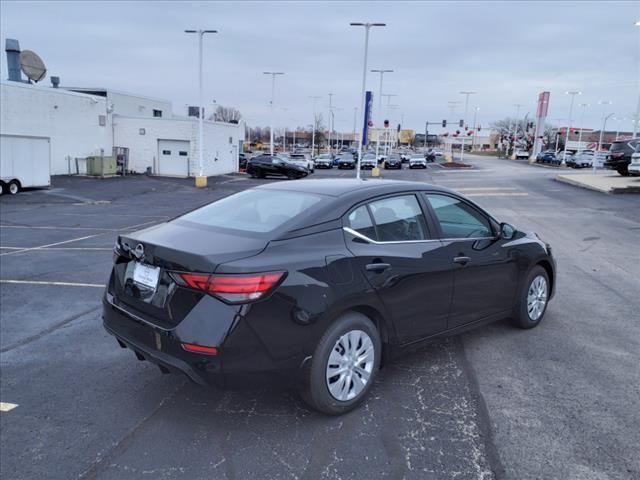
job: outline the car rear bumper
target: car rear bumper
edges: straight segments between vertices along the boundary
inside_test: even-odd
[[[107,293],[103,298],[103,325],[106,331],[116,338],[121,347],[131,349],[139,360],[145,360],[158,365],[164,373],[183,373],[191,380],[199,385],[217,388],[255,388],[267,385],[271,386],[288,387],[301,384],[307,364],[304,357],[295,357],[280,361],[275,359],[265,348],[264,344],[248,326],[245,318],[241,314],[237,315],[225,338],[216,345],[217,355],[208,355],[186,351],[182,345],[184,341],[178,325],[175,329],[164,329],[153,325],[119,305],[115,304],[111,295]],[[204,345],[211,344],[207,340],[199,341],[195,337],[189,339],[189,343]]]

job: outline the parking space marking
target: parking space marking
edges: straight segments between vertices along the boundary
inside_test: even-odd
[[[80,251],[84,250],[95,251],[111,251],[114,249],[111,247],[48,247],[46,248],[42,247],[38,250],[45,251]],[[29,248],[27,247],[2,246],[0,250],[4,249],[9,250],[24,250]]]
[[[89,230],[110,231],[114,231],[118,229],[103,228],[97,227],[79,227],[57,226],[38,226],[16,225],[0,225],[0,228],[5,228],[28,229],[35,229],[58,230]]]
[[[98,284],[82,283],[68,282],[48,281],[22,280],[18,280],[0,279],[0,283],[11,284],[22,284],[54,286],[65,286],[80,287],[101,288],[105,288],[105,284]]]
[[[466,196],[469,197],[477,197],[484,196],[482,197],[491,196],[526,196],[530,195],[528,193],[520,192],[484,192],[480,193],[467,193]]]
[[[465,187],[461,188],[457,188],[456,190],[463,192],[470,191],[468,192],[477,191],[491,191],[496,190],[500,191],[509,190],[517,190],[516,188],[510,187]]]
[[[0,402],[0,412],[8,412],[14,409],[14,408],[18,407],[18,404],[11,403],[5,402]]]
[[[27,248],[20,250],[16,250],[8,252],[2,253],[1,252],[0,256],[12,255],[13,254],[43,249],[47,247],[51,247],[63,244],[84,240],[96,237],[102,234],[88,235],[90,236],[81,237],[59,242],[54,243],[40,246]]]

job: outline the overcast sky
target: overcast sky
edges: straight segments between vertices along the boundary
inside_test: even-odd
[[[372,29],[369,47],[369,68],[394,69],[386,75],[382,93],[397,94],[390,102],[400,106],[385,115],[395,124],[404,115],[404,127],[424,131],[424,122],[463,117],[463,102],[451,118],[447,101],[462,101],[461,90],[476,91],[469,103],[469,123],[476,105],[480,125],[515,113],[514,103],[524,104],[520,114],[534,116],[538,91],[551,91],[549,118],[569,118],[569,90],[580,90],[574,111],[574,125],[579,121],[582,103],[588,103],[584,126],[598,128],[602,117],[601,99],[614,102],[608,109],[624,120],[610,122],[608,128],[630,129],[640,90],[640,29],[633,24],[640,19],[640,2],[488,2],[188,2],[48,2],[2,1],[0,14],[2,46],[6,38],[17,38],[22,48],[36,51],[45,61],[49,75],[61,76],[61,85],[104,87],[172,100],[175,114],[185,114],[185,105],[197,103],[197,37],[183,33],[183,29],[217,29],[220,33],[205,38],[205,104],[209,112],[212,100],[239,108],[249,124],[269,124],[270,79],[261,73],[268,70],[286,72],[276,83],[276,105],[287,110],[278,110],[276,125],[306,125],[312,122],[312,95],[323,96],[316,105],[327,117],[328,93],[334,93],[333,104],[342,109],[336,111],[336,128],[351,132],[355,107],[359,106],[364,46],[364,29],[348,26],[353,21],[387,22],[387,27]],[[380,78],[369,73],[366,86],[374,91],[376,106]],[[1,75],[6,80],[6,61],[3,57]]]

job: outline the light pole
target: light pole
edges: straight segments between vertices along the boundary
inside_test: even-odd
[[[317,100],[323,98],[320,96],[309,96],[309,98],[313,99],[313,114],[312,135],[312,149],[311,153],[312,157],[314,156],[315,142],[315,134],[316,120],[317,122],[316,115],[316,102]]]
[[[364,133],[364,124],[366,121],[366,100],[365,96],[366,88],[366,78],[367,70],[368,50],[369,34],[370,28],[379,26],[382,27],[387,25],[384,23],[373,23],[351,22],[350,26],[360,26],[364,27],[365,31],[364,59],[363,66],[362,88],[361,93],[361,105],[363,116],[363,138],[359,143],[356,170],[356,178],[360,180],[360,166],[362,154],[362,145],[365,140]]]
[[[561,164],[562,166],[566,166],[566,154],[571,130],[572,116],[574,101],[576,95],[581,95],[581,91],[569,91],[565,93],[571,96],[571,100],[570,104],[569,117],[566,137],[565,138],[565,143],[562,161]]]
[[[476,106],[474,109],[473,130],[472,142],[471,151],[474,151],[476,138],[477,130],[477,114],[480,109],[481,108]]]
[[[560,122],[562,122],[565,120],[561,118],[557,118],[556,121],[558,122],[558,126],[556,130],[556,139],[554,151],[554,156],[557,155],[558,150],[559,134],[560,126]]]
[[[332,119],[332,99],[333,93],[328,93],[329,99],[329,113],[327,121],[328,123],[328,153],[332,153],[331,139],[332,127],[331,123]]]
[[[391,73],[394,71],[390,69],[372,69],[371,72],[380,74],[379,94],[378,109],[378,120],[379,118],[378,127],[382,124],[383,119],[382,108],[382,91],[383,79],[384,73]],[[379,135],[376,135],[376,159],[378,158],[379,150]]]
[[[513,104],[516,108],[516,114],[514,122],[513,138],[512,145],[512,153],[515,159],[515,151],[517,136],[518,123],[519,115],[520,108],[524,105],[520,104]],[[510,127],[509,130],[510,132]]]
[[[466,126],[468,110],[468,106],[469,96],[478,92],[471,91],[461,91],[460,94],[465,95],[465,108],[463,120],[463,127],[461,147],[461,151],[460,162],[462,163],[464,155],[464,148],[466,132]]]
[[[602,143],[603,135],[604,130],[605,132],[607,120],[616,114],[612,112],[612,113],[608,115],[603,117],[603,124],[602,128],[600,132],[598,144],[598,150],[596,151],[600,152]],[[594,155],[593,167],[593,171],[595,174],[596,168],[596,164],[595,157]],[[608,102],[609,104],[612,102]]]
[[[394,97],[399,96],[396,94],[385,94],[381,96],[387,97],[387,101],[385,113],[390,116],[390,110],[392,107],[390,104],[391,98]],[[388,151],[388,128],[384,130],[385,134],[385,140],[384,150],[385,154],[388,154],[387,149]],[[380,131],[378,128],[378,133],[377,138],[379,138],[379,135]],[[378,158],[376,153],[376,159]],[[384,114],[383,117],[385,116]]]
[[[584,121],[584,117],[586,109],[589,105],[590,104],[584,103],[579,105],[582,107],[582,111],[580,123],[579,136],[578,141],[579,147],[580,149],[582,145],[581,142],[583,130]]]
[[[273,130],[274,124],[274,106],[275,84],[275,79],[277,75],[284,75],[284,72],[263,72],[263,74],[272,76],[271,100],[270,103],[270,155],[273,156],[274,154],[274,134]]]
[[[354,107],[353,129],[352,143],[356,141],[356,131],[357,119],[357,115],[358,107]]]
[[[217,30],[184,30],[185,33],[193,33],[198,35],[199,57],[199,115],[198,150],[198,175],[195,182],[197,187],[206,187],[207,183],[207,179],[204,175],[203,148],[203,123],[204,119],[203,94],[203,38],[206,33],[217,33]]]

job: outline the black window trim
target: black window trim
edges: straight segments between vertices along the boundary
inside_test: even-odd
[[[429,214],[433,221],[434,227],[438,233],[438,239],[442,241],[472,241],[485,240],[493,238],[494,239],[498,236],[499,224],[492,216],[473,203],[457,195],[447,192],[432,190],[425,190],[420,192],[421,199],[424,203],[424,207],[428,210]],[[428,194],[447,196],[466,204],[488,221],[492,231],[492,237],[473,237],[465,238],[457,237],[449,238],[444,236],[443,232],[434,210],[426,197]]]
[[[410,191],[395,192],[369,198],[358,203],[353,206],[343,215],[342,219],[343,231],[370,243],[379,245],[400,244],[411,244],[433,242],[440,242],[442,239],[434,237],[435,227],[431,222],[430,215],[425,209],[422,198],[421,191],[410,190]],[[414,195],[425,221],[426,232],[429,238],[421,240],[405,240],[383,241],[375,240],[368,237],[345,225],[345,221],[352,212],[364,205],[366,208],[373,226],[376,232],[378,238],[378,228],[370,208],[369,204],[382,199],[408,195]]]

